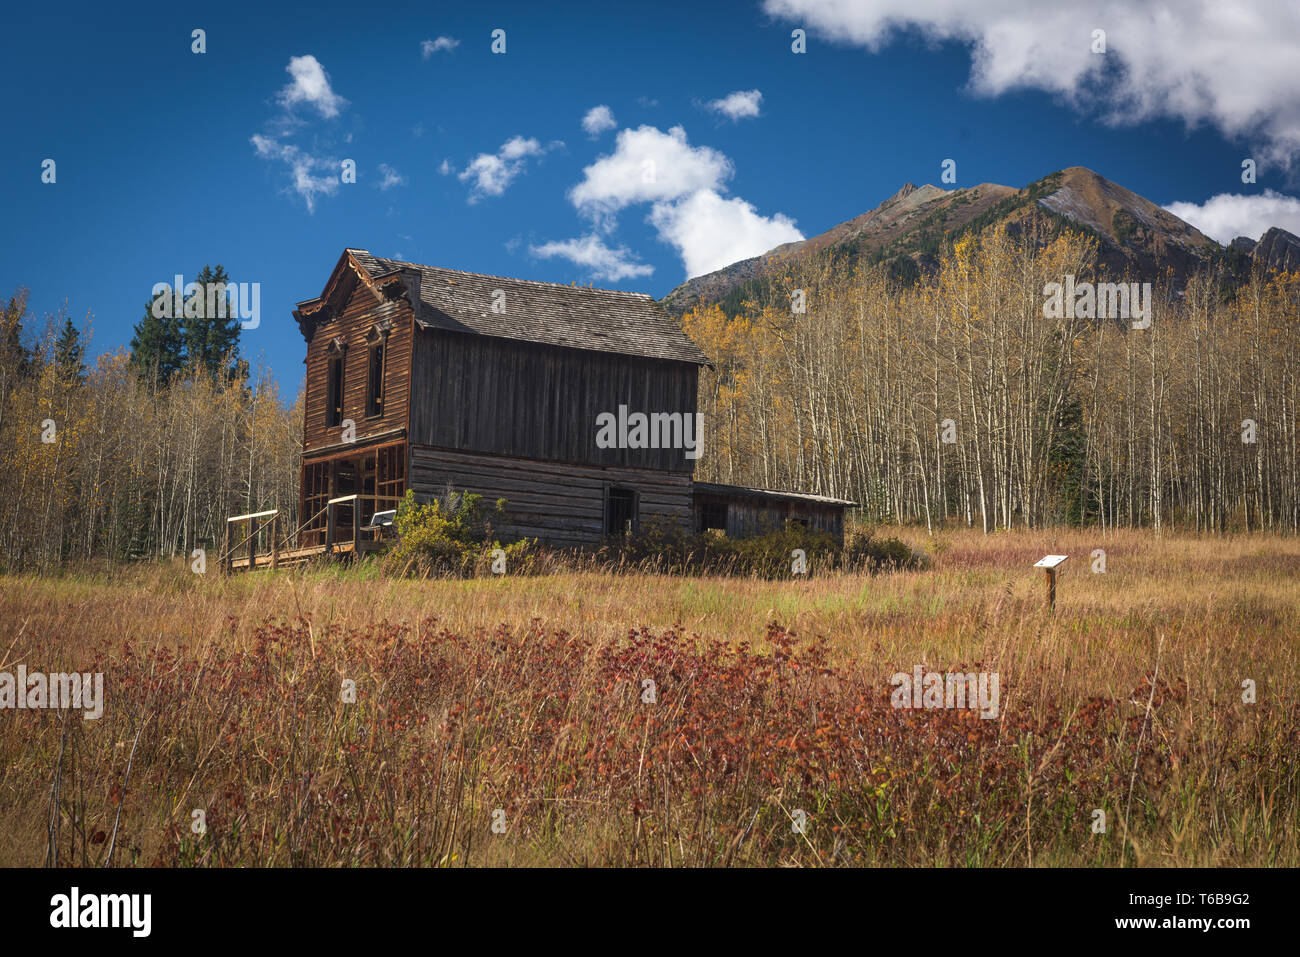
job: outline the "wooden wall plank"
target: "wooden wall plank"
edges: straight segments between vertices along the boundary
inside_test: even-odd
[[[344,376],[343,418],[355,422],[357,441],[363,441],[369,435],[407,426],[411,376],[414,325],[411,306],[403,300],[380,301],[369,288],[353,279],[345,304],[332,321],[319,324],[307,349],[304,414],[304,451],[308,452],[341,441],[342,426],[327,426],[329,342],[340,337],[347,345]],[[375,324],[385,320],[391,323],[384,374],[384,408],[382,416],[366,417],[366,395],[368,371],[368,344],[365,337]]]
[[[604,533],[604,488],[611,483],[639,492],[641,521],[656,516],[688,527],[692,514],[692,484],[689,474],[661,469],[580,465],[484,455],[419,445],[411,445],[410,488],[423,500],[443,493],[449,485],[457,491],[479,493],[489,505],[499,498],[507,499],[507,522],[498,524],[497,531],[505,538],[528,536],[559,544],[595,543]]]
[[[411,441],[420,444],[531,459],[692,472],[694,463],[682,449],[597,449],[596,418],[602,412],[616,413],[621,403],[631,412],[695,414],[698,369],[694,364],[583,351],[452,332],[419,329],[415,339],[412,375]]]

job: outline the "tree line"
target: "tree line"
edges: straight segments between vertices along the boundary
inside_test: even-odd
[[[788,265],[756,300],[731,313],[714,304],[685,314],[682,324],[717,366],[703,374],[700,398],[711,452],[696,466],[699,479],[820,493],[859,501],[869,521],[924,522],[930,530],[955,524],[991,529],[1058,524],[1163,528],[1296,530],[1300,522],[1300,493],[1296,480],[1300,275],[1255,273],[1238,286],[1216,269],[1189,277],[1097,275],[1095,240],[1076,234],[1014,237],[997,226],[977,237],[965,236],[943,252],[935,276],[913,285],[899,283],[879,264],[848,265],[827,258]],[[1151,282],[1150,322],[1105,320],[1049,307],[1047,291],[1067,277],[1096,282]]]
[[[867,520],[993,529],[1058,524],[1224,530],[1300,528],[1297,419],[1300,406],[1300,275],[1256,273],[1240,285],[1211,270],[1176,284],[1174,276],[1096,276],[1095,241],[1077,234],[1014,237],[995,227],[979,237],[964,236],[942,254],[936,274],[918,283],[903,284],[882,264],[803,260],[772,279],[762,297],[732,312],[714,304],[685,314],[682,325],[716,364],[702,373],[699,400],[707,434],[697,479],[814,492],[858,501]],[[149,301],[130,345],[87,362],[91,326],[76,327],[64,309],[34,329],[23,289],[3,303],[0,334],[0,565],[14,571],[98,558],[117,560],[183,555],[219,544],[229,513],[277,508],[296,523],[303,399],[286,406],[270,373],[239,358],[239,320],[207,313],[205,286],[229,281],[220,266],[200,272],[197,303],[169,315]],[[1151,281],[1151,313],[1146,327],[1045,307],[1047,289],[1069,275],[1080,281]]]
[[[63,309],[35,328],[28,310],[28,292],[21,288],[5,302],[0,323],[0,489],[0,565],[9,570],[45,569],[71,561],[103,558],[120,560],[191,554],[198,547],[214,555],[229,513],[277,507],[296,513],[301,442],[301,400],[287,408],[266,368],[251,369],[239,355],[239,322],[234,316],[208,313],[206,287],[228,281],[222,267],[203,267],[190,308],[169,310],[148,303],[129,350],[119,349],[85,361],[92,335],[89,319],[79,329]]]

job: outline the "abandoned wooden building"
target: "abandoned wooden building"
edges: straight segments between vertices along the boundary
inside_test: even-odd
[[[649,295],[488,276],[379,258],[362,249],[346,249],[319,297],[300,303],[294,314],[307,345],[299,546],[324,543],[329,501],[354,495],[360,513],[332,516],[335,542],[376,513],[394,507],[409,487],[425,500],[449,489],[480,493],[488,503],[505,497],[507,521],[496,529],[503,539],[527,535],[558,545],[593,543],[653,519],[743,536],[792,519],[840,536],[847,500],[692,482],[703,440],[697,414],[697,378],[706,356]]]
[[[828,533],[843,541],[844,510],[855,504],[845,500],[805,493],[784,492],[696,481],[693,485],[694,518],[698,530],[721,530],[729,537],[743,537],[782,528],[788,520],[811,529]]]

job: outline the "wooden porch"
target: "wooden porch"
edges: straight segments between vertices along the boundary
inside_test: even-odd
[[[226,522],[225,536],[219,564],[221,574],[265,568],[273,569],[303,564],[314,559],[352,558],[361,555],[383,551],[390,544],[382,537],[382,527],[374,525],[374,516],[380,504],[396,506],[399,499],[351,494],[328,500],[320,510],[285,535],[281,533],[282,519],[280,508],[229,517]],[[324,527],[318,531],[322,542],[309,544],[300,541],[311,536],[306,531],[319,524],[322,518]],[[242,539],[232,541],[243,529],[247,530]],[[363,511],[368,515],[367,524],[362,524]]]
[[[387,547],[387,543],[362,540],[359,544],[352,542],[337,543],[330,550],[324,545],[309,546],[280,551],[277,562],[270,553],[259,553],[253,557],[253,569],[271,569],[303,564],[315,558],[326,557],[337,558],[350,557],[355,553],[363,554],[380,552]],[[233,558],[228,566],[231,571],[241,571],[248,570],[250,560],[248,556]]]

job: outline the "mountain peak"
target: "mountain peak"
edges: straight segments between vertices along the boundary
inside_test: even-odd
[[[907,182],[879,206],[807,239],[790,243],[703,276],[692,277],[665,296],[663,305],[676,315],[701,303],[720,302],[731,309],[761,289],[765,274],[806,257],[832,257],[846,265],[858,262],[885,264],[891,276],[908,283],[937,268],[943,244],[961,235],[997,224],[1011,233],[1045,235],[1071,227],[1089,234],[1097,240],[1096,268],[1110,275],[1159,275],[1171,270],[1181,280],[1220,254],[1222,247],[1176,215],[1085,166],[1069,166],[1018,189],[993,183],[949,189]],[[1300,269],[1300,238],[1276,227],[1265,233],[1257,244],[1235,241],[1235,248],[1270,269]]]
[[[1261,237],[1258,243],[1252,251],[1254,260],[1268,270],[1279,270],[1292,271],[1300,269],[1300,238],[1286,230],[1279,227],[1270,227]]]

